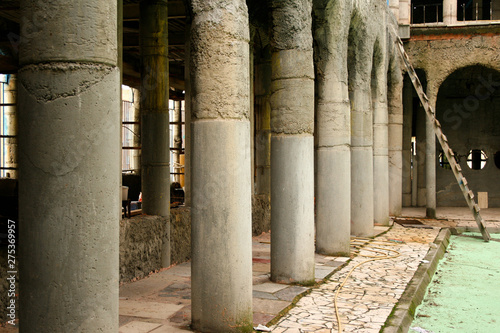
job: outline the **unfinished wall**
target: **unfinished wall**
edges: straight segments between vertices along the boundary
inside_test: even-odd
[[[437,101],[437,117],[441,123],[444,132],[447,136],[450,144],[459,158],[459,162],[471,189],[477,196],[477,192],[488,192],[489,207],[500,207],[500,169],[494,164],[494,154],[500,150],[500,72],[481,66],[471,66],[457,71],[448,77],[441,86]],[[437,166],[436,179],[437,198],[439,206],[466,206],[464,199],[451,170],[444,167]],[[488,158],[483,169],[474,170],[468,165],[467,158],[472,149],[483,150]],[[441,150],[438,144],[437,149],[438,157]]]
[[[190,212],[189,208],[177,208],[170,211],[170,225],[168,225],[168,219],[158,216],[141,215],[133,217],[129,219],[122,219],[120,223],[120,282],[126,282],[136,278],[143,278],[153,271],[161,269],[161,258],[162,238],[167,235],[168,228],[170,228],[171,260],[171,264],[181,263],[190,260],[191,256],[191,233]]]
[[[411,40],[405,44],[405,48],[415,68],[419,68],[425,72],[427,85],[426,91],[432,106],[437,101],[441,85],[451,74],[462,68],[479,65],[493,69],[500,70],[500,26],[483,26],[455,28],[452,34],[445,30],[437,28],[432,29],[428,28],[413,29]],[[438,168],[436,177],[437,183],[438,206],[449,205],[465,205],[465,201],[455,194],[448,194],[453,192],[451,184],[447,184],[447,178],[441,179],[447,173],[442,173],[438,164],[440,146],[438,146],[436,156],[432,164],[434,168]],[[452,92],[454,102],[449,101],[442,104],[438,99],[436,111],[438,115],[442,112],[446,112],[451,102],[451,110],[447,114],[447,119],[453,119],[457,117],[467,122],[467,118],[462,115],[463,111],[457,111],[453,108],[454,104],[462,105],[469,103],[475,104],[475,91],[470,91],[471,87]],[[422,186],[427,183],[427,177],[422,171],[424,166],[420,163],[423,156],[419,154],[418,177],[419,188],[418,199],[418,206],[425,205],[426,189]],[[416,110],[417,114],[415,127],[417,134],[417,153],[427,148],[419,147],[419,132],[425,131],[424,119],[425,115]],[[451,148],[463,154],[472,143],[459,142],[455,144],[451,141]],[[447,120],[443,117],[442,122],[444,134],[449,136],[450,126],[454,125],[455,121],[449,121],[453,124],[446,124]],[[482,133],[480,142],[495,142],[499,139],[486,138]],[[478,191],[473,185],[473,181],[468,180],[474,192]],[[481,73],[474,70],[469,75],[476,76]],[[467,173],[469,168],[462,164],[462,169]],[[484,178],[494,182],[495,177],[492,173],[492,178]],[[481,189],[481,181],[475,180]],[[464,127],[463,131],[470,131]],[[493,198],[492,204],[497,200]],[[445,110],[441,110],[444,106]]]

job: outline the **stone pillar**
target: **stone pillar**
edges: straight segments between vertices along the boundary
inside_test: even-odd
[[[271,56],[269,48],[261,51],[264,56],[264,58],[258,60],[255,66],[255,112],[257,120],[256,124],[257,130],[255,141],[256,177],[256,194],[264,194],[270,197],[271,189],[271,177],[270,173],[271,157],[270,151],[271,145],[271,108],[270,104],[271,84],[271,74],[272,70],[271,63]]]
[[[434,123],[427,116],[425,124],[426,128],[426,157],[425,161],[426,183],[426,216],[429,218],[436,218],[436,167],[437,163],[436,154],[436,137],[434,127]],[[428,91],[429,105],[435,110],[437,95],[437,90],[435,94],[429,83]]]
[[[117,63],[117,1],[101,0],[50,1],[46,6],[40,6],[38,2],[24,0],[20,2],[22,40],[19,51],[18,102],[19,116],[19,218],[21,243],[19,248],[20,304],[19,323],[21,332],[118,332],[119,234],[119,200],[121,143],[120,138],[120,75]]]
[[[170,153],[169,130],[169,104],[168,47],[168,23],[167,0],[148,0],[140,2],[140,33],[141,55],[141,129],[142,151],[141,161],[142,167],[142,209],[144,214],[168,217],[170,210],[170,170],[169,165]]]
[[[390,8],[392,12],[396,18],[396,20],[399,20],[399,13],[400,9],[399,8],[400,4],[400,0],[388,0],[388,3]]]
[[[407,207],[412,206],[412,167],[411,169],[412,161],[412,143],[413,111],[413,87],[408,77],[404,80],[403,89],[403,128],[402,173],[403,199],[402,206]]]
[[[173,153],[174,173],[175,173],[174,178],[176,182],[180,182],[180,174],[179,174],[181,170],[180,165],[180,155],[182,151],[182,118],[181,105],[181,101],[178,100],[174,101],[173,123],[174,121],[173,133],[174,149]]]
[[[457,22],[457,1],[455,0],[443,0],[443,22],[445,25],[449,25],[456,24]]]
[[[276,0],[271,2],[272,8],[273,29],[272,42],[273,50],[272,54],[271,137],[271,279],[277,282],[286,282],[309,283],[314,281],[315,268],[314,263],[314,84],[313,58],[311,24],[312,0]]]
[[[314,3],[315,16],[316,78],[316,128],[315,137],[317,141],[316,156],[316,251],[323,254],[332,255],[348,256],[350,251],[351,219],[351,155],[350,151],[351,137],[351,124],[346,60],[344,54],[347,50],[347,36],[348,28],[340,23],[349,18],[340,16],[347,11],[337,7],[333,8],[327,8],[329,2],[323,1],[321,7],[318,2]],[[338,2],[338,6],[346,4]]]
[[[161,259],[162,267],[168,267],[170,263],[170,226],[169,222],[170,210],[170,176],[169,103],[168,16],[167,0],[145,0],[140,2],[141,85],[141,158],[142,210],[144,214],[163,216],[167,225],[165,235],[161,236],[163,240]]]
[[[403,159],[402,155],[403,143],[403,100],[402,102],[403,80],[402,73],[398,65],[394,64],[395,67],[391,70],[390,77],[390,82],[388,95],[389,115],[389,212],[391,216],[397,216],[401,215],[402,205],[402,171]]]
[[[416,149],[417,157],[416,161],[418,165],[416,169],[417,177],[417,207],[426,207],[426,166],[426,125],[427,117],[424,109],[420,106],[413,112],[416,112]]]
[[[372,75],[372,94],[373,116],[373,159],[374,167],[373,172],[374,182],[373,184],[375,193],[373,202],[374,208],[374,222],[383,225],[390,225],[389,212],[389,148],[388,150],[389,138],[388,121],[389,117],[388,113],[387,96],[387,73],[385,63],[385,56],[377,61],[374,61]],[[392,123],[391,127],[394,132],[394,124]],[[384,56],[385,52],[381,52]]]
[[[351,122],[352,126],[351,133],[351,235],[364,237],[373,235],[374,211],[374,207],[373,186],[374,182],[373,175],[373,115],[371,101],[371,73],[369,64],[373,58],[371,52],[365,44],[351,45],[348,53],[349,79],[349,96],[351,108]],[[353,38],[363,38],[364,34],[359,30]]]
[[[399,15],[397,16],[399,24],[408,25],[410,24],[411,16],[411,0],[400,0],[399,3]]]
[[[191,75],[192,139],[192,267],[192,325],[195,330],[213,332],[235,332],[251,330],[252,318],[252,271],[251,170],[249,69],[249,31],[247,6],[244,0],[228,2],[224,0],[192,1],[193,17],[191,32],[190,71]]]

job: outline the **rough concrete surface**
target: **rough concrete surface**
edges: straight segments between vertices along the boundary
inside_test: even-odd
[[[129,281],[135,278],[143,278],[153,271],[161,269],[161,250],[163,237],[167,234],[169,219],[158,216],[141,215],[127,219],[120,220],[120,282],[124,282]]]
[[[270,199],[269,195],[265,194],[259,195],[253,195],[252,204],[252,232],[253,236],[257,236],[265,232],[270,231],[271,225],[271,212]]]

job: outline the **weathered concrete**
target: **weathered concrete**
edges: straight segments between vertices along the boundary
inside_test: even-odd
[[[483,66],[470,66],[457,71],[448,77],[440,87],[436,105],[436,113],[450,144],[454,151],[460,158],[460,164],[463,173],[477,198],[477,192],[487,192],[489,207],[500,207],[500,190],[498,186],[500,179],[499,169],[495,164],[495,153],[500,151],[500,142],[496,139],[499,135],[499,119],[495,111],[500,107],[500,72]],[[438,166],[436,172],[436,182],[437,206],[460,206],[465,207],[466,203],[451,170]],[[483,150],[488,158],[482,170],[472,170],[467,161],[469,153],[473,149]],[[442,150],[438,145],[438,154]],[[456,96],[463,96],[457,99]]]
[[[164,238],[170,237],[169,242],[171,245],[170,253],[171,255],[170,260],[172,264],[178,264],[187,261],[191,258],[191,217],[189,208],[178,208],[170,210],[170,219],[159,216],[154,216],[142,215],[120,220],[120,283],[127,282],[132,280],[146,277],[152,272],[159,271],[162,267],[161,254]]]
[[[271,225],[272,248],[271,253],[271,279],[274,281],[308,283],[314,280],[314,143],[313,139],[314,123],[314,76],[311,23],[312,0],[277,0],[271,2],[273,23],[272,34],[272,42],[271,125],[271,200],[272,204]]]
[[[291,282],[308,283],[314,280],[314,206],[308,203],[314,201],[314,186],[306,180],[313,175],[313,164],[308,162],[313,161],[313,136],[277,136],[273,135],[271,139],[271,158],[272,172],[271,176],[273,187],[272,191],[271,236],[271,277],[272,281],[289,283]],[[280,185],[279,189],[276,184]]]
[[[315,135],[316,143],[316,177],[315,181],[316,215],[316,250],[320,253],[332,255],[348,255],[349,249],[351,226],[351,193],[350,189],[351,169],[350,142],[351,122],[347,78],[347,70],[346,61],[348,26],[342,23],[350,20],[350,7],[347,2],[314,1],[315,36],[316,88],[315,95],[316,121]]]
[[[120,83],[117,59],[117,1],[49,1],[41,7],[33,1],[21,1],[23,42],[20,46],[19,97],[19,173],[20,237],[23,241],[19,249],[20,265],[20,329],[24,332],[118,332],[118,232],[120,168]],[[38,29],[31,29],[36,18]]]
[[[368,34],[367,19],[359,9],[354,13],[350,24],[348,56],[347,62],[348,66],[349,97],[351,105],[351,224],[351,234],[357,236],[372,236],[374,219],[373,192],[373,116],[371,100],[371,64],[373,57],[373,51]]]
[[[192,141],[192,243],[192,325],[195,330],[214,332],[227,332],[248,329],[252,322],[251,221],[251,155],[249,115],[250,111],[249,70],[249,31],[247,7],[244,1],[203,0],[205,1],[192,1],[193,17],[191,29],[190,71],[191,75]]]
[[[387,44],[384,34],[381,39],[377,39],[374,46],[372,69],[371,93],[372,97],[373,119],[373,163],[374,191],[376,191],[376,195],[374,195],[374,222],[383,225],[390,225],[389,212],[389,127],[388,125],[389,119],[387,100],[387,93],[388,85],[387,79],[386,50],[385,45]]]
[[[403,82],[403,139],[402,162],[402,190],[403,194],[402,201],[402,206],[407,207],[412,206],[412,186],[416,177],[415,169],[412,170],[412,166],[413,152],[412,148],[413,114],[413,87],[407,75]],[[413,174],[414,178],[412,179]]]
[[[143,212],[150,215],[169,216],[170,202],[170,172],[169,161],[170,157],[169,126],[169,104],[168,47],[168,13],[166,0],[157,0],[153,1],[142,1],[140,13],[141,27],[140,32],[141,54],[141,105],[142,173]],[[169,261],[165,260],[164,264],[168,267]]]
[[[270,140],[271,136],[271,107],[270,103],[271,87],[271,75],[272,71],[270,47],[268,46],[261,50],[262,58],[256,59],[255,70],[255,84],[254,88],[255,100],[255,112],[257,119],[256,123],[255,152],[255,166],[256,170],[255,181],[256,186],[255,191],[256,194],[264,194],[270,197],[271,189],[271,165],[271,156],[270,154],[271,144]]]
[[[391,69],[389,76],[388,98],[389,120],[389,214],[393,216],[397,216],[401,215],[401,211],[403,204],[403,141],[403,103],[402,98],[403,80],[399,64],[399,59],[395,58],[392,62]]]
[[[437,162],[436,149],[436,137],[434,123],[427,115],[425,124],[426,130],[426,162],[425,166],[426,176],[426,216],[429,218],[436,218],[436,168],[438,164]],[[429,103],[435,111],[435,103],[438,93],[431,90],[428,94]]]

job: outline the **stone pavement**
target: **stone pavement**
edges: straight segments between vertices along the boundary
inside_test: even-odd
[[[355,269],[339,293],[337,304],[344,332],[357,332],[376,333],[380,330],[417,269],[439,231],[439,228],[425,229],[408,228],[395,224],[389,232],[376,238],[376,247],[381,253],[374,253],[364,250],[344,267],[329,278],[327,282],[312,290],[310,294],[300,299],[296,306],[273,327],[272,331],[278,333],[287,332],[331,332],[332,327],[336,333],[338,326],[334,306],[335,294],[339,286],[353,267],[370,259],[364,255],[370,256],[377,255],[382,256],[386,254],[392,256],[398,251],[400,255],[396,258],[371,261],[365,263]],[[365,243],[364,248],[373,248],[372,243]],[[378,248],[386,248],[393,251],[385,251]]]
[[[120,287],[120,333],[143,333],[186,332],[189,328],[190,320],[190,292],[190,262],[174,266],[152,275],[145,279],[125,284]],[[264,325],[280,314],[280,312],[289,307],[297,296],[306,292],[311,288],[299,286],[274,283],[270,281],[270,233],[253,238],[253,294],[254,326],[260,324]],[[328,257],[316,254],[316,281],[320,282],[337,268],[345,263],[349,258]],[[379,228],[381,232],[387,228]]]

